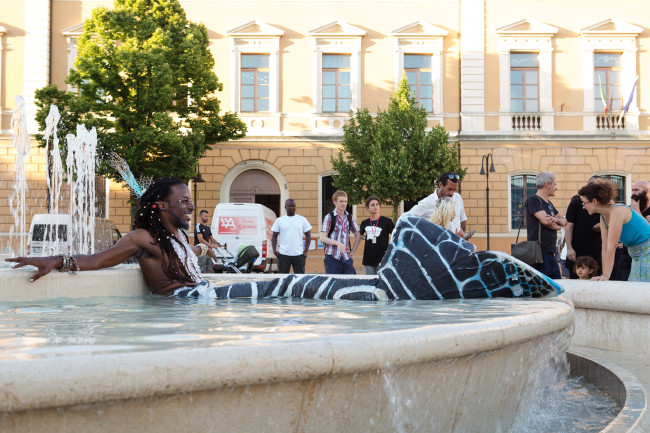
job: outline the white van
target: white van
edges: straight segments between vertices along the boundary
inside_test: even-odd
[[[71,253],[71,238],[70,233],[71,219],[69,214],[35,214],[33,216],[30,228],[27,250],[27,256],[34,256],[66,255]],[[114,223],[112,221],[100,218],[96,218],[94,231],[95,235],[95,252],[99,252],[111,247],[121,238],[121,234]],[[56,245],[52,242],[56,237]]]
[[[271,228],[277,217],[274,212],[264,205],[252,203],[218,203],[213,214],[211,229],[213,237],[222,245],[227,244],[227,250],[236,256],[241,246],[253,245],[260,255],[253,264],[252,272],[270,272],[277,269],[277,264],[274,259],[271,242],[272,234]]]

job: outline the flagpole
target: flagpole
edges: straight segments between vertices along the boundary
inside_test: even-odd
[[[620,126],[622,119],[628,111],[633,99],[635,89],[639,76],[637,75],[634,82],[630,95],[626,104],[623,109],[619,118],[616,126],[617,128]]]

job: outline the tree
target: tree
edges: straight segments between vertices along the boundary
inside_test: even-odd
[[[406,77],[400,83],[396,93],[391,97],[386,111],[379,110],[374,120],[366,107],[350,115],[350,121],[344,128],[344,136],[341,148],[337,156],[331,158],[334,169],[340,173],[332,179],[335,186],[346,191],[351,204],[358,203],[370,195],[376,195],[393,208],[393,219],[396,220],[399,204],[402,200],[415,200],[430,193],[436,184],[435,180],[441,172],[449,171],[459,174],[462,178],[467,171],[461,167],[453,143],[449,143],[449,135],[442,126],[437,126],[427,132],[427,113],[417,102],[411,92]]]
[[[84,123],[88,129],[96,126],[99,140],[98,156],[102,157],[113,151],[124,158],[137,178],[157,178],[163,176],[175,176],[187,181],[194,176],[197,162],[214,143],[245,137],[246,125],[233,113],[220,113],[220,103],[215,94],[223,88],[213,71],[214,59],[208,48],[209,43],[206,26],[189,22],[178,0],[115,0],[113,9],[97,7],[87,22],[78,42],[78,56],[66,82],[76,88],[75,92],[61,91],[53,84],[37,91],[38,121],[43,131],[50,104],[57,104],[63,120],[59,126],[59,138],[76,131],[76,124]],[[98,168],[98,173],[120,181],[119,175],[105,163]]]

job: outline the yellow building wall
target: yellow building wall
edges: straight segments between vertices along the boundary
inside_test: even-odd
[[[461,163],[469,172],[461,186],[468,218],[468,228],[478,230],[473,242],[480,248],[486,248],[485,176],[480,175],[481,157],[492,151],[496,172],[489,177],[491,248],[508,251],[516,233],[509,225],[509,202],[510,174],[552,171],[557,175],[559,189],[552,201],[563,214],[570,198],[592,174],[607,171],[627,175],[630,181],[648,177],[650,172],[650,152],[646,146],[650,121],[646,111],[650,101],[644,80],[650,67],[650,2],[602,0],[485,0],[485,134],[478,133],[467,139],[461,130]],[[265,160],[285,176],[289,195],[298,201],[298,211],[310,221],[315,235],[320,226],[318,186],[319,175],[332,171],[330,157],[338,153],[338,143],[312,132],[313,46],[309,31],[339,19],[367,31],[361,42],[361,105],[376,113],[377,107],[385,109],[396,85],[393,74],[395,45],[389,32],[418,20],[448,30],[443,43],[444,126],[454,137],[459,130],[460,90],[460,9],[458,1],[270,1],[182,1],[189,20],[206,24],[215,61],[215,72],[225,87],[218,95],[224,110],[232,109],[231,90],[233,81],[228,31],[254,19],[281,29],[286,33],[279,39],[280,78],[279,112],[290,115],[280,120],[281,131],[290,134],[307,133],[309,137],[249,137],[238,142],[218,143],[199,161],[205,182],[197,185],[196,207],[211,210],[221,200],[220,193],[225,174],[239,163],[251,160]],[[638,39],[637,72],[641,77],[637,89],[639,116],[639,133],[582,137],[584,100],[582,82],[580,29],[612,17],[643,27]],[[495,29],[522,19],[529,19],[559,28],[553,39],[552,86],[555,131],[546,136],[532,133],[515,136],[499,133],[499,50]],[[15,7],[1,7],[0,24],[9,32],[3,37],[0,129],[4,131],[0,136],[0,200],[5,202],[11,193],[13,154],[8,131],[15,95],[21,94],[24,84],[24,9],[19,1]],[[51,80],[63,89],[68,71],[67,56],[68,45],[61,31],[83,22],[97,5],[111,6],[111,2],[53,0],[52,5],[52,55]],[[28,214],[44,212],[44,152],[33,147],[29,162]],[[129,193],[117,183],[109,186],[109,216],[123,232],[130,229]],[[7,233],[12,222],[6,206],[0,206],[0,233]],[[357,206],[357,221],[368,217],[361,205]],[[390,217],[390,209],[384,208],[383,214]]]

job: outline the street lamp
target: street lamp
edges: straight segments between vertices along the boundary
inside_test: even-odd
[[[201,173],[200,172],[200,167],[197,163],[197,168],[196,170],[197,174],[191,179],[193,182],[193,190],[194,188],[193,201],[194,201],[196,205],[198,205],[197,192],[197,183],[204,183],[205,181],[202,177]],[[194,229],[196,228],[197,222],[197,212],[195,208],[194,217]]]
[[[486,176],[486,198],[487,234],[487,250],[490,250],[490,232],[489,209],[489,173],[494,173],[495,169],[493,163],[493,157],[491,153],[482,156],[482,160],[480,174]]]

